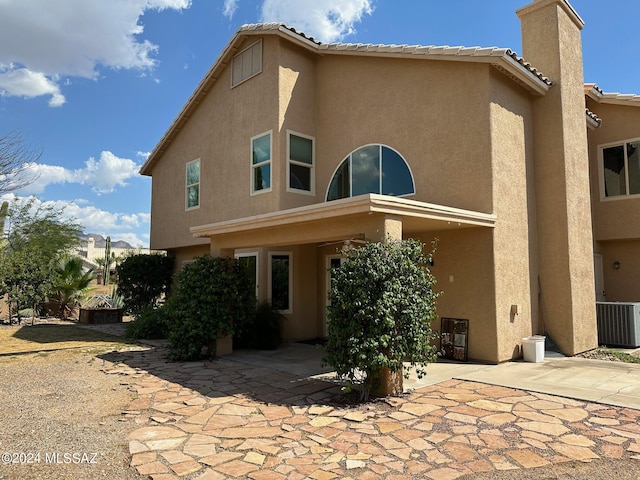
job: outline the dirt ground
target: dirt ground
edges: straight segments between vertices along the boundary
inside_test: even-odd
[[[130,465],[127,435],[139,426],[123,420],[121,413],[133,396],[117,376],[106,375],[99,371],[102,361],[95,358],[99,350],[76,349],[7,356],[0,356],[0,410],[2,416],[0,432],[0,479],[90,479],[101,478],[130,480],[143,478]]]

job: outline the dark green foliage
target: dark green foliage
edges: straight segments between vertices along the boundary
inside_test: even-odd
[[[126,337],[136,340],[141,339],[164,339],[168,337],[170,319],[172,314],[171,307],[165,306],[161,308],[154,308],[148,307],[141,311],[134,320],[127,324]]]
[[[95,279],[94,269],[91,268],[85,271],[83,267],[83,261],[77,257],[67,257],[62,259],[54,272],[54,279],[52,287],[52,291],[49,300],[57,305],[57,313],[60,318],[65,319],[69,317],[78,304],[80,299],[90,285],[91,281]]]
[[[249,348],[263,350],[272,350],[277,348],[282,340],[282,323],[284,319],[283,315],[273,308],[270,302],[265,300],[258,303],[253,318],[237,336],[234,340],[234,347],[239,348]]]
[[[154,307],[163,294],[167,293],[172,281],[172,276],[174,261],[172,257],[154,254],[138,254],[127,257],[117,268],[119,294],[123,296],[126,312],[136,315],[148,308]]]
[[[0,243],[0,295],[8,293],[10,313],[31,307],[36,312],[51,292],[59,261],[71,249],[79,245],[79,236],[82,230],[81,226],[64,218],[63,209],[39,204],[34,197],[24,200],[14,200],[9,207],[7,217],[8,228],[5,233],[5,240]]]
[[[255,313],[255,294],[246,271],[234,258],[218,258],[204,255],[187,264],[176,276],[177,291],[168,299],[167,303],[172,312],[169,331],[170,357],[174,360],[195,360],[200,358],[203,348],[207,346],[207,356],[215,356],[215,342],[218,336],[234,335],[235,331],[242,331]]]
[[[410,362],[412,367],[417,367],[418,376],[422,376],[427,363],[435,359],[435,348],[431,344],[432,337],[431,322],[435,317],[435,301],[438,294],[434,292],[435,279],[427,268],[433,253],[423,254],[424,244],[414,240],[406,240],[401,242],[369,243],[362,247],[342,251],[349,260],[332,271],[333,278],[330,296],[328,338],[324,362],[334,368],[340,377],[346,379],[352,384],[360,384],[365,400],[384,369],[396,372],[402,369],[403,362]]]

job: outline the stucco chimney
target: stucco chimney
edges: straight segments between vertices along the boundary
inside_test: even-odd
[[[552,81],[553,86],[546,95],[533,101],[535,186],[538,234],[540,301],[539,309],[544,329],[553,339],[564,354],[572,355],[597,347],[593,263],[593,248],[590,207],[590,193],[585,108],[581,31],[584,26],[583,21],[567,0],[536,0],[516,12],[521,21],[523,57]]]

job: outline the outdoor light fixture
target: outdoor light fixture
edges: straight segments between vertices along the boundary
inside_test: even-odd
[[[613,264],[613,268],[617,270],[620,269],[620,263],[619,261],[615,261]]]

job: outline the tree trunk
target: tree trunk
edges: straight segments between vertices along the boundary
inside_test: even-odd
[[[371,394],[381,397],[384,396],[397,396],[402,394],[403,390],[403,370],[402,367],[400,369],[394,372],[387,368],[383,368],[378,378],[374,380],[374,382]]]

